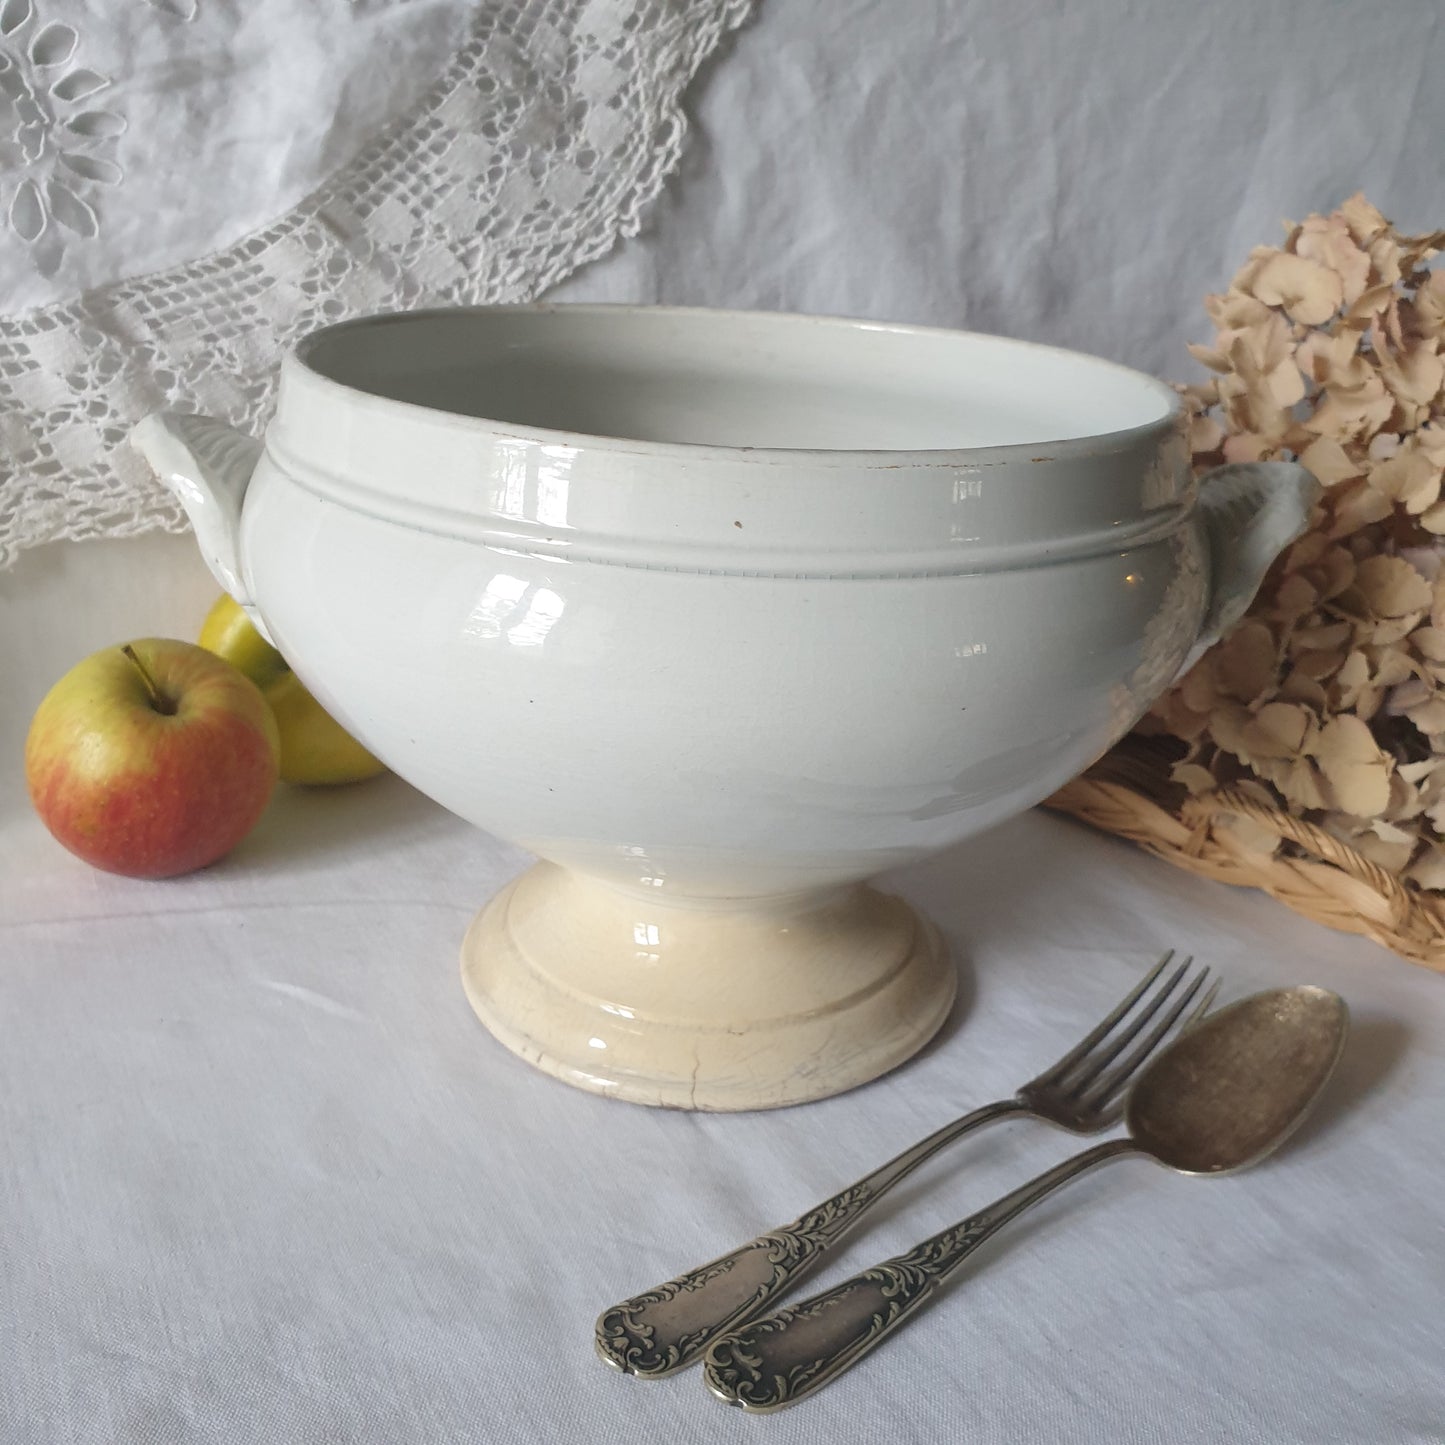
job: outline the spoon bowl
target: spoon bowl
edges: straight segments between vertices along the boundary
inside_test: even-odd
[[[1306,985],[1261,992],[1226,1007],[1200,1021],[1154,1061],[1137,1080],[1125,1112],[1134,1145],[1174,1171],[1194,1175],[1224,1174],[1247,1168],[1273,1152],[1305,1118],[1337,1065],[1348,1030],[1348,1012],[1342,998],[1326,989]]]

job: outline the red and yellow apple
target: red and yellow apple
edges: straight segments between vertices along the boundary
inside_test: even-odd
[[[65,847],[95,867],[136,878],[168,877],[201,868],[223,856],[250,831],[263,813],[277,780],[280,747],[276,720],[258,688],[235,668],[199,646],[173,640],[147,639],[99,651],[73,667],[46,695],[32,721],[24,754],[30,797],[44,824]]]
[[[222,594],[205,618],[198,643],[231,663],[260,688],[275,715],[280,737],[280,775],[283,781],[296,784],[325,785],[361,781],[385,771],[385,766],[349,734],[308,691],[277,649],[265,640],[232,597]]]

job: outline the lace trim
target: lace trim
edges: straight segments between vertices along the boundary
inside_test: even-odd
[[[211,256],[0,321],[0,569],[24,548],[53,540],[185,530],[184,515],[124,440],[144,414],[163,406],[205,412],[257,433],[270,409],[278,359],[297,338],[318,326],[377,310],[532,299],[640,229],[642,216],[681,157],[686,131],[682,91],[722,37],[747,19],[756,0],[513,0],[485,7],[451,65],[414,111],[376,136],[355,159],[286,216]]]

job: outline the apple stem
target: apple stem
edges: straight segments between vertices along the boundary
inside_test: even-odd
[[[151,704],[156,711],[165,715],[173,715],[177,710],[174,700],[162,693],[156,682],[135,651],[131,644],[126,644],[120,649],[140,675],[148,692]]]

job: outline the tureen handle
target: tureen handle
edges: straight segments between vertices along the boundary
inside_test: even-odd
[[[130,442],[140,451],[163,484],[178,498],[192,523],[203,558],[222,588],[241,604],[260,628],[244,577],[239,550],[239,528],[245,492],[262,449],[261,442],[213,418],[176,412],[158,412],[145,417],[131,432]]]
[[[1206,472],[1198,481],[1198,510],[1208,538],[1211,576],[1209,602],[1198,640],[1186,659],[1181,675],[1243,617],[1276,557],[1305,531],[1321,486],[1303,465],[1291,462],[1229,463]]]

